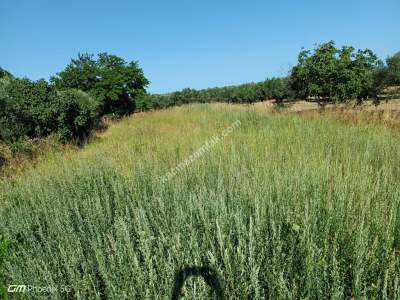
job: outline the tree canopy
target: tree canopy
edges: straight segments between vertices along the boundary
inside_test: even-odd
[[[364,100],[368,98],[376,98],[379,91],[379,85],[376,80],[375,72],[380,63],[376,55],[369,49],[355,51],[354,47],[344,46],[340,49],[337,49],[334,42],[329,42],[318,45],[314,51],[306,50],[302,50],[298,57],[298,64],[294,66],[291,72],[291,86],[297,97],[298,98],[306,99],[313,98],[319,101],[333,100],[338,101],[343,101],[353,99]]]
[[[117,56],[104,53],[99,53],[96,60],[92,54],[79,54],[77,59],[73,59],[66,68],[51,79],[57,89],[61,89],[75,88],[90,93],[98,102],[102,114],[107,114],[112,113],[118,115],[124,115],[133,112],[137,106],[136,102],[147,93],[145,89],[149,82],[136,61],[128,62]]]
[[[400,52],[398,52],[392,56],[387,58],[386,62],[387,66],[386,80],[389,85],[400,85]]]

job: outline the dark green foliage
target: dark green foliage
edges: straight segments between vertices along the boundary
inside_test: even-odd
[[[381,86],[376,81],[378,77],[374,75],[380,63],[376,55],[370,49],[354,51],[356,50],[352,47],[345,46],[340,49],[335,48],[335,43],[333,41],[319,45],[313,52],[307,50],[301,51],[298,57],[298,64],[292,69],[291,76],[291,86],[297,97],[305,99],[314,99],[318,101],[330,101],[332,100],[341,102],[347,100],[356,99],[360,101],[370,98],[376,98],[380,90]]]
[[[136,110],[139,111],[144,111],[148,110],[152,108],[152,97],[148,94],[144,92],[140,95],[139,94],[136,100]]]
[[[264,90],[265,96],[263,96],[267,99],[275,99],[278,101],[276,102],[281,102],[285,99],[294,99],[294,94],[290,87],[290,79],[289,77],[285,77],[283,78],[273,78],[264,82],[264,87],[263,92]]]
[[[99,118],[97,112],[97,104],[86,92],[71,89],[58,92],[53,105],[57,116],[56,121],[57,127],[56,132],[63,141],[73,140],[71,139],[81,140],[88,136],[93,128],[97,123]]]
[[[93,55],[85,54],[78,54],[78,59],[72,59],[69,65],[62,71],[55,76],[50,79],[55,85],[58,89],[67,88],[73,88],[80,89],[84,91],[88,91],[94,88],[95,84],[97,80],[96,77],[98,72],[96,62],[93,58]]]
[[[289,82],[290,84],[289,78],[286,77],[282,78],[276,78],[268,79],[264,81],[255,83],[250,83],[234,86],[221,87],[198,90],[186,88],[180,91],[162,95],[154,94],[150,96],[151,108],[164,108],[179,105],[193,103],[225,102],[232,103],[252,103],[270,99],[274,99],[280,102],[285,99],[293,99],[293,93],[290,88]]]
[[[56,134],[63,140],[80,139],[87,135],[91,130],[97,119],[96,104],[87,94],[81,91],[72,90],[58,91],[44,80],[40,80],[35,82],[27,79],[13,79],[5,87],[3,97],[0,97],[0,139],[10,143],[14,143],[24,137],[32,138],[45,137],[51,134]]]
[[[386,78],[385,78],[387,85],[400,85],[400,52],[395,53],[392,57],[387,58],[386,63],[387,65]]]
[[[42,137],[47,135],[54,130],[54,115],[50,107],[50,103],[55,91],[46,81],[42,80],[35,82],[25,79],[15,79],[5,86],[5,94],[0,100],[0,139],[12,142],[23,136],[27,136],[31,138],[36,137]]]
[[[97,60],[95,60],[93,55],[87,54],[79,54],[77,59],[73,59],[69,65],[62,71],[55,76],[51,78],[57,89],[64,89],[75,88],[90,93],[98,101],[101,114],[125,115],[133,112],[136,108],[136,101],[142,97],[149,82],[145,77],[137,62],[127,62],[118,56],[102,53],[97,56]]]

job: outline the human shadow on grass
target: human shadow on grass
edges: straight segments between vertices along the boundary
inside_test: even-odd
[[[181,289],[187,279],[192,276],[196,277],[201,276],[211,289],[211,293],[216,297],[216,299],[220,300],[224,299],[223,288],[217,272],[209,267],[204,267],[193,266],[189,267],[186,267],[176,273],[174,283],[173,289],[171,295],[171,300],[179,300],[181,296]]]

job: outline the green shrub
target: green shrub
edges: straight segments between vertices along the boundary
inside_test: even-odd
[[[51,103],[54,99],[55,89],[44,80],[34,81],[27,79],[15,79],[10,81],[5,88],[4,94],[0,101],[0,120],[1,128],[0,135],[1,139],[12,143],[22,137],[26,136],[30,138],[47,136],[54,131],[55,123],[54,114]]]
[[[88,136],[93,128],[98,123],[97,104],[93,99],[93,98],[83,91],[70,89],[58,92],[53,103],[53,109],[55,113],[57,122],[57,128],[55,131],[62,141],[66,141],[74,139],[77,140],[81,140]]]
[[[31,156],[35,153],[35,147],[31,140],[25,137],[21,137],[23,138],[20,138],[16,141],[10,144],[9,146],[10,152],[11,150],[12,155],[21,154]]]
[[[55,87],[42,80],[36,81],[31,81],[27,79],[13,79],[5,86],[4,91],[0,96],[0,139],[8,143],[17,145],[17,150],[21,146],[19,141],[25,138],[40,138],[55,134],[63,141],[74,140],[81,139],[89,135],[90,131],[96,123],[98,119],[97,108],[97,103],[89,95],[82,91],[69,89],[70,90],[57,91]]]

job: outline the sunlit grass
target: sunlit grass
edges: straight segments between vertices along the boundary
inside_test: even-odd
[[[82,149],[48,155],[38,165],[15,180],[2,183],[0,203],[0,231],[14,242],[6,264],[7,284],[28,284],[42,286],[72,286],[71,294],[55,293],[50,297],[57,298],[167,299],[171,292],[175,272],[187,265],[209,266],[218,271],[223,279],[227,299],[370,298],[400,298],[400,293],[400,135],[380,125],[363,123],[352,125],[321,118],[305,119],[294,116],[261,114],[248,107],[231,107],[227,105],[195,105],[138,115],[115,124],[96,141]],[[214,135],[218,135],[238,119],[240,126],[204,155],[167,182],[161,183],[160,178],[198,149]],[[202,299],[207,295],[207,287],[198,279],[192,279],[184,289],[184,297]],[[38,294],[25,294],[26,298],[49,297]]]

